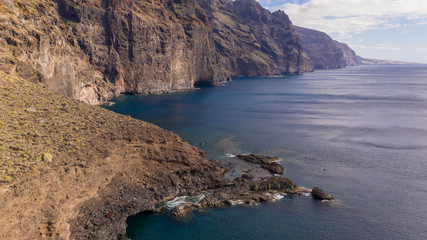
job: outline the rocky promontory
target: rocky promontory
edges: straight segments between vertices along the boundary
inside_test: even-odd
[[[0,115],[0,213],[0,239],[121,239],[125,231],[127,218],[142,212],[155,211],[157,205],[183,195],[192,196],[203,193],[207,196],[200,202],[182,206],[174,210],[173,215],[182,216],[188,211],[194,209],[232,205],[239,202],[252,203],[274,200],[276,194],[301,194],[311,190],[298,187],[290,179],[276,176],[255,179],[249,175],[230,180],[223,176],[227,169],[215,162],[206,159],[204,152],[183,141],[179,136],[148,123],[125,116],[75,100],[67,99],[40,85],[12,76],[0,71],[0,111],[5,114]],[[261,160],[257,164],[271,163],[274,158],[257,155],[248,155]]]
[[[261,179],[256,181],[242,178],[238,178],[224,186],[214,189],[209,192],[205,193],[206,195],[201,201],[194,203],[188,203],[175,207],[171,212],[172,216],[184,217],[188,211],[204,208],[220,207],[225,206],[229,206],[241,203],[249,204],[253,204],[261,202],[269,202],[275,200],[278,195],[291,194],[299,194],[311,192],[312,190],[298,187],[293,181],[287,178],[279,177],[275,176]]]
[[[212,161],[206,160],[204,152],[190,145],[174,134],[150,124],[111,112],[101,108],[85,104],[76,100],[66,99],[42,86],[0,72],[0,111],[5,114],[0,115],[0,212],[0,239],[122,239],[128,217],[146,211],[153,211],[156,205],[179,196],[207,193],[202,202],[177,208],[175,215],[184,215],[188,210],[229,205],[240,202],[251,203],[274,200],[276,194],[300,194],[310,190],[297,187],[290,179],[279,177],[272,177],[254,180],[247,176],[230,181],[224,177],[225,168]]]
[[[321,189],[317,187],[314,187],[312,190],[311,194],[314,199],[323,200],[334,200],[334,199],[331,195],[326,193]]]
[[[311,29],[295,26],[294,28],[301,38],[302,43],[304,48],[311,59],[313,63],[315,69],[326,69],[341,68],[345,67],[343,51],[337,45],[333,39],[323,32]]]
[[[237,158],[247,162],[259,165],[263,168],[268,170],[271,174],[283,174],[284,170],[283,166],[276,162],[280,159],[276,157],[271,157],[255,154],[245,154],[243,155],[238,155],[236,156]]]
[[[0,72],[0,152],[0,239],[115,239],[116,234],[125,232],[127,218],[140,212],[152,208],[155,204],[180,195],[186,195],[205,189],[213,189],[228,182],[221,176],[225,169],[205,158],[205,153],[183,141],[179,136],[148,123],[117,114],[101,108],[85,104],[76,100],[67,99],[37,84]]]
[[[361,62],[359,59],[360,57],[356,55],[355,51],[352,49],[346,44],[341,42],[335,41],[334,41],[336,45],[343,53],[343,61],[345,66],[357,66],[361,64]]]

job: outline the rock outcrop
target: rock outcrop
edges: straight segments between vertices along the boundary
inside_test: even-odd
[[[325,33],[320,31],[294,26],[295,31],[301,36],[302,42],[304,48],[311,59],[316,70],[317,69],[327,69],[342,68],[346,66],[356,66],[361,64],[361,62],[356,54],[347,44],[334,40],[329,36]]]
[[[290,194],[297,194],[301,195],[303,193],[310,192],[310,189],[301,188],[297,187],[293,181],[287,178],[277,177],[270,177],[255,181],[239,178],[225,186],[215,189],[210,192],[206,193],[206,197],[199,202],[193,203],[188,203],[175,207],[171,212],[172,215],[178,217],[183,217],[190,211],[205,208],[209,208],[227,206],[238,204],[238,203],[251,204],[262,202],[267,202],[274,201],[277,195]]]
[[[341,68],[345,67],[344,60],[344,55],[342,50],[337,45],[333,39],[329,37],[326,33],[311,29],[294,26],[295,31],[298,33],[301,38],[303,46],[313,63],[315,69],[326,69]]]
[[[266,169],[272,174],[283,174],[284,170],[283,166],[276,162],[280,159],[276,157],[270,157],[261,155],[253,154],[246,154],[244,155],[237,155],[236,157],[241,160],[254,164],[260,165],[262,168]]]
[[[212,26],[215,45],[222,58],[223,65],[232,76],[259,76],[278,75],[286,73],[301,73],[314,70],[313,69],[310,59],[303,49],[300,38],[296,33],[288,16],[282,11],[277,11],[272,13],[265,9],[256,0],[196,0],[206,12]]]
[[[323,200],[334,200],[334,198],[330,195],[326,193],[321,189],[317,187],[314,187],[312,190],[311,194],[314,199]]]

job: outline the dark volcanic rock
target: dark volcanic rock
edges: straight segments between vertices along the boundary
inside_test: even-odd
[[[330,195],[326,193],[321,189],[317,187],[314,187],[312,190],[311,194],[314,199],[323,200],[333,200],[334,198]]]
[[[223,65],[232,76],[256,76],[279,75],[285,73],[300,73],[314,70],[313,69],[310,59],[304,51],[299,37],[294,30],[291,22],[286,14],[282,11],[277,11],[272,13],[265,9],[256,0],[196,0],[206,12],[211,23],[216,48],[222,57]]]
[[[280,160],[276,157],[271,157],[254,154],[249,154],[247,155],[237,155],[236,157],[247,162],[260,165],[263,169],[264,168],[271,172],[269,173],[276,174],[283,174],[284,170],[283,166],[276,162],[276,161]]]
[[[218,188],[208,193],[206,197],[201,201],[197,203],[189,203],[178,206],[172,210],[171,214],[178,217],[182,217],[186,215],[188,211],[202,208],[223,207],[221,206],[233,205],[237,203],[249,203],[274,201],[274,194],[278,193],[299,194],[303,192],[308,192],[308,189],[298,188],[293,182],[293,181],[287,178],[279,177],[275,176],[255,181],[239,178],[230,184]]]
[[[295,31],[298,33],[301,38],[303,46],[313,63],[315,69],[324,69],[341,68],[345,67],[343,51],[339,48],[333,39],[329,37],[326,33],[310,29],[294,26]]]

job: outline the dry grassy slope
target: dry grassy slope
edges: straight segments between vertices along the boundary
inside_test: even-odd
[[[0,72],[0,238],[1,239],[111,239],[126,228],[125,221],[127,217],[150,207],[154,203],[183,192],[206,188],[208,181],[202,179],[217,176],[211,162],[204,158],[204,153],[184,142],[176,135],[153,125],[63,97],[39,85]],[[43,161],[42,153],[49,153],[54,157],[50,163]]]

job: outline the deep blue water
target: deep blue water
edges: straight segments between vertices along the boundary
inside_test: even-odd
[[[335,203],[321,203],[304,196],[287,197],[276,202],[252,206],[243,206],[197,211],[185,219],[174,219],[166,214],[137,216],[129,219],[127,235],[133,239],[427,239],[427,66],[417,65],[400,66],[361,66],[296,75],[266,78],[235,78],[224,86],[204,88],[187,92],[146,96],[123,96],[113,100],[117,103],[108,109],[147,121],[173,131],[192,144],[205,150],[210,158],[225,159],[225,153],[258,153],[280,157],[286,170],[284,175],[294,180],[298,185],[309,187],[319,186],[338,199]]]

